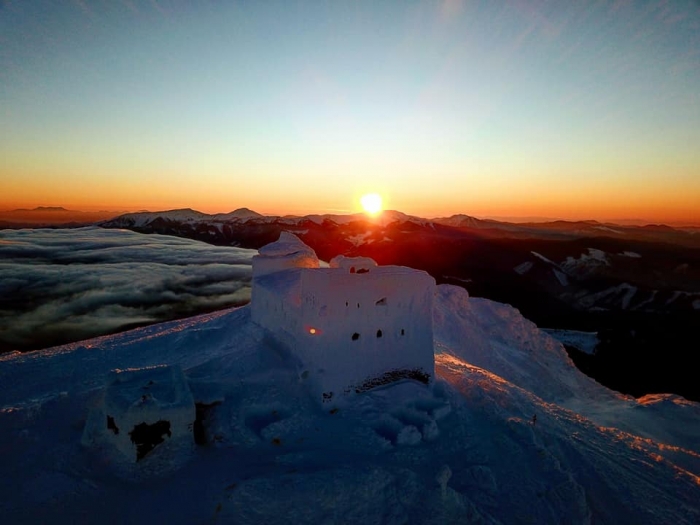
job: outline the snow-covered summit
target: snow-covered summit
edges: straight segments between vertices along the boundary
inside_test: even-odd
[[[198,211],[188,208],[183,209],[179,209],[155,212],[134,212],[121,215],[106,222],[110,223],[114,222],[122,224],[126,227],[135,227],[139,228],[148,225],[156,220],[162,220],[175,221],[185,223],[199,222],[209,217],[208,215]]]
[[[436,378],[430,387],[409,381],[363,392],[338,409],[318,404],[298,370],[298,359],[250,318],[252,306],[226,310],[36,352],[0,355],[0,513],[4,523],[76,522],[155,523],[492,523],[563,523],[698,524],[700,518],[700,405],[675,396],[655,395],[638,400],[609,391],[576,371],[562,347],[509,306],[470,296],[460,288],[439,285],[435,294],[432,320]],[[115,435],[106,416],[94,418],[111,398],[112,425],[129,436],[131,421],[120,423],[119,416],[136,415],[149,387],[162,408],[177,410],[161,420],[172,423],[187,414],[188,404],[168,401],[192,396],[201,447],[167,449],[158,444],[125,471],[114,468],[122,454],[107,442],[87,448],[80,444],[90,419]],[[158,425],[157,410],[148,410],[148,425]],[[123,381],[115,382],[114,369],[124,370]],[[164,423],[155,430],[169,443]],[[159,408],[148,399],[143,406]]]
[[[244,221],[250,219],[257,219],[264,218],[265,216],[248,208],[240,208],[228,213],[222,213],[211,216],[211,219],[219,221],[236,220],[240,220]]]
[[[159,221],[165,221],[173,223],[192,224],[211,222],[215,223],[228,222],[245,222],[252,219],[260,220],[267,219],[265,216],[247,208],[240,208],[228,213],[221,213],[212,215],[188,208],[180,209],[159,211],[151,212],[147,211],[126,213],[104,222],[105,225],[111,226],[143,228]]]

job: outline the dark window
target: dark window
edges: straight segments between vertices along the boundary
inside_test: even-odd
[[[358,272],[356,273],[361,274],[368,273],[369,271],[369,269],[363,268],[356,271]]]
[[[144,422],[134,426],[133,430],[129,433],[132,443],[136,444],[137,452],[137,461],[142,459],[158,445],[164,441],[166,435],[171,438],[170,422],[165,420],[161,420],[151,425]]]
[[[359,339],[360,335],[359,333],[355,332],[352,336],[352,340],[355,341]]]
[[[402,336],[405,335],[405,330],[403,329],[402,328],[400,333]]]
[[[387,304],[387,298],[385,297],[377,301],[376,301],[375,305],[381,305],[383,306]]]
[[[111,416],[107,415],[107,427],[110,431],[111,429],[115,435],[119,434],[119,428],[116,426],[114,418]]]
[[[383,334],[382,335],[382,331],[380,328],[378,331],[377,329],[376,336],[377,338],[381,338]]]

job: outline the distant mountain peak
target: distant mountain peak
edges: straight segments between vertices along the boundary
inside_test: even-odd
[[[263,216],[263,215],[250,209],[246,207],[241,207],[243,208],[238,208],[231,212],[229,213],[232,214],[238,215],[253,216]]]
[[[59,206],[39,206],[35,208],[31,211],[53,212],[65,212],[70,211],[63,207]]]
[[[9,211],[12,212],[20,212],[25,213],[30,212],[28,213],[35,212],[68,212],[72,211],[60,206],[39,206],[31,209],[29,208],[19,208]]]

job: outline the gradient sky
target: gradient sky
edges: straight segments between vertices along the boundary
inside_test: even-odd
[[[383,196],[387,207],[419,215],[533,216],[606,219],[639,218],[669,222],[700,223],[700,3],[693,1],[614,1],[272,2],[130,0],[0,1],[0,208],[58,205],[76,209],[165,209],[189,207],[208,212],[224,212],[244,206],[266,214],[357,211],[359,195],[374,190]]]

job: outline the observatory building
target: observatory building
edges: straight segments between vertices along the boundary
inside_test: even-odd
[[[396,381],[412,380],[427,384],[432,382],[434,374],[432,311],[435,280],[425,272],[401,266],[379,266],[370,258],[350,258],[339,256],[330,261],[330,267],[321,267],[314,251],[293,234],[283,231],[278,241],[264,246],[253,259],[253,278],[251,308],[252,320],[267,330],[279,341],[287,346],[300,361],[300,377],[311,384],[313,390],[323,402],[336,401],[339,396],[358,393]]]

